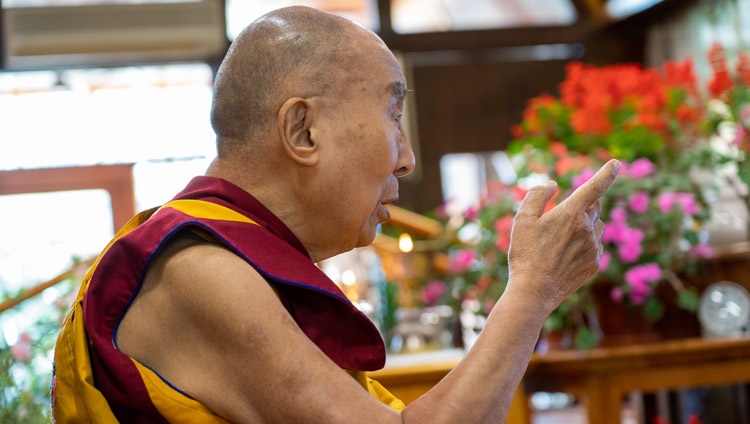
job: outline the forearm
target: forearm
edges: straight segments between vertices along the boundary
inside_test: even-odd
[[[522,291],[509,290],[503,295],[494,308],[480,337],[460,364],[429,392],[408,406],[403,414],[405,423],[449,423],[460,422],[483,423],[504,423],[513,397],[526,369],[543,324],[549,312],[545,307]]]

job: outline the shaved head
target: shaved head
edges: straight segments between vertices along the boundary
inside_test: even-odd
[[[343,18],[308,7],[293,6],[268,13],[251,24],[240,33],[231,46],[216,76],[211,114],[211,122],[217,137],[217,148],[219,157],[225,157],[229,153],[250,143],[256,146],[268,137],[274,126],[278,109],[287,98],[323,95],[342,88],[346,85],[345,78],[351,78],[362,54],[360,50],[352,47],[357,37],[353,37],[357,32],[368,31]]]

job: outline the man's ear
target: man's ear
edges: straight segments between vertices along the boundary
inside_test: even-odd
[[[306,166],[312,166],[318,163],[319,156],[318,144],[311,135],[311,129],[313,117],[310,100],[296,97],[287,100],[283,103],[279,110],[277,118],[277,124],[280,140],[285,151],[290,158],[296,162]]]

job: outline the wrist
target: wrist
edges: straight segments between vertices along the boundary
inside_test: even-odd
[[[516,274],[510,277],[503,296],[513,303],[518,305],[529,311],[533,311],[535,315],[542,316],[545,321],[547,317],[562,302],[561,295],[554,290],[558,286],[554,283],[541,283],[539,277]]]

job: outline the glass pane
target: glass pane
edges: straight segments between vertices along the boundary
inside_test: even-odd
[[[377,0],[257,0],[226,0],[227,32],[229,37],[232,41],[242,29],[256,19],[266,13],[279,8],[295,5],[302,5],[316,8],[341,15],[356,21],[368,28],[377,31],[378,27]]]
[[[77,6],[88,5],[122,4],[164,3],[187,3],[201,1],[199,0],[120,0],[4,0],[2,6],[4,8],[37,7]]]
[[[191,179],[198,175],[203,175],[210,164],[212,157],[190,158],[183,160],[151,161],[136,163],[133,169],[133,175],[136,204],[136,209],[140,211],[166,203],[182,190]]]
[[[181,159],[195,157],[213,157],[215,150],[215,138],[209,119],[212,74],[208,64],[63,71],[58,74],[54,72],[6,73],[0,74],[0,115],[3,123],[0,127],[0,140],[4,141],[0,157],[0,169],[32,168],[121,163],[134,163],[149,160]]]
[[[614,18],[621,19],[643,11],[663,1],[664,0],[608,0],[605,7],[608,15]]]
[[[576,10],[569,0],[520,0],[506,1],[484,0],[391,0],[392,14],[392,24],[395,31],[401,33],[435,32],[516,27],[526,27],[560,25],[569,25],[575,22],[577,18]]]
[[[71,264],[71,258],[75,256],[84,259],[98,253],[113,235],[112,213],[109,194],[104,190],[80,190],[46,193],[38,193],[0,196],[0,209],[4,217],[0,222],[0,285],[9,290],[19,289],[49,279],[62,272]]]
[[[5,301],[16,296],[21,290],[36,287],[67,271],[74,264],[74,258],[85,260],[98,253],[113,235],[110,197],[104,189],[0,196],[0,208],[3,218],[0,222],[0,300]],[[49,422],[49,390],[52,373],[52,352],[62,318],[75,296],[85,267],[80,266],[75,274],[47,288],[35,297],[29,298],[0,314],[0,356],[5,369],[0,372],[3,377],[0,386],[2,416],[11,420],[3,422]]]
[[[477,207],[483,197],[487,195],[488,187],[496,181],[506,184],[510,184],[516,181],[516,174],[505,152],[499,151],[492,152],[466,153],[457,153],[447,154],[442,157],[440,163],[440,174],[447,215],[459,214],[471,207]]]

